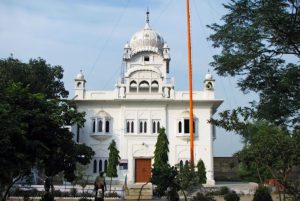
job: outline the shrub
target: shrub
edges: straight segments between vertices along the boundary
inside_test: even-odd
[[[211,194],[203,194],[198,192],[195,197],[194,195],[191,200],[192,201],[216,201],[212,196]]]
[[[109,193],[105,193],[105,197],[121,197],[116,193],[118,192],[107,192]]]
[[[219,191],[219,195],[225,195],[229,193],[230,193],[230,191],[228,187],[226,186],[222,186]]]
[[[71,188],[70,190],[70,194],[72,197],[76,197],[78,192],[76,188]]]
[[[273,201],[271,196],[267,188],[263,186],[259,186],[255,193],[252,201]]]
[[[240,197],[235,193],[237,192],[233,191],[228,193],[224,196],[225,201],[239,201],[240,199]]]
[[[42,196],[41,201],[54,201],[54,196],[50,193],[46,193]]]
[[[62,192],[60,190],[56,190],[53,192],[53,196],[56,197],[62,197]]]

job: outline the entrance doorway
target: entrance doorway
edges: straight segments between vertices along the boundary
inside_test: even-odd
[[[151,176],[151,159],[136,159],[135,162],[135,182],[148,182]]]

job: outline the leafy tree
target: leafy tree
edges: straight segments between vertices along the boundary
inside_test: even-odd
[[[75,144],[72,139],[73,135],[65,125],[77,124],[82,127],[84,120],[84,113],[77,112],[74,102],[65,99],[69,93],[65,89],[62,81],[63,75],[63,69],[59,66],[51,66],[41,59],[30,60],[29,63],[24,63],[11,57],[0,61],[0,127],[2,132],[0,134],[0,169],[5,171],[0,171],[0,183],[1,199],[5,200],[8,192],[14,183],[24,177],[30,175],[32,167],[37,167],[45,172],[46,176],[51,177],[63,171],[66,179],[73,180],[75,176],[76,163],[88,164],[91,158],[94,153],[92,149],[83,144]]]
[[[261,183],[264,181],[262,175],[265,177],[266,174],[271,176],[271,178],[276,179],[284,188],[284,195],[285,191],[295,197],[299,196],[299,185],[297,185],[297,182],[290,178],[290,174],[294,166],[299,166],[300,164],[299,149],[300,151],[299,136],[299,131],[292,134],[290,134],[288,130],[273,125],[266,122],[259,122],[255,124],[248,125],[249,130],[251,130],[251,136],[247,133],[247,143],[243,149],[236,154],[241,162],[246,166],[251,168],[256,167],[257,174],[260,179]],[[262,174],[261,170],[266,171]]]
[[[165,130],[166,129],[162,128],[159,130],[159,134],[157,138],[157,142],[155,146],[154,159],[154,168],[166,166],[164,165],[168,164],[168,155],[169,149],[168,147],[169,143],[166,133],[165,135]]]
[[[262,169],[266,170],[284,186],[286,190],[295,197],[299,196],[299,187],[283,176],[288,176],[293,165],[299,164],[299,154],[297,153],[299,141],[300,107],[300,67],[299,63],[300,53],[300,0],[232,0],[224,6],[228,12],[222,19],[224,23],[222,25],[214,24],[209,26],[214,32],[209,38],[213,43],[213,47],[220,48],[222,53],[214,56],[214,60],[211,64],[220,76],[233,76],[238,78],[238,85],[244,93],[252,91],[259,94],[258,102],[253,101],[249,107],[239,107],[231,111],[228,110],[220,113],[220,118],[211,122],[229,131],[233,131],[244,137],[246,146],[238,155],[242,163],[250,169],[256,168],[258,175],[262,181]],[[270,122],[263,125],[255,125],[261,121]]]
[[[250,91],[259,93],[259,99],[258,103],[253,102],[251,108],[239,108],[231,112],[225,111],[224,118],[233,115],[240,115],[244,118],[254,117],[257,119],[264,119],[281,126],[287,125],[295,128],[300,122],[300,67],[299,63],[300,53],[300,14],[299,10],[300,6],[299,0],[232,0],[224,6],[229,12],[221,19],[225,22],[221,25],[215,24],[208,26],[215,32],[208,38],[213,42],[213,46],[222,50],[220,54],[214,56],[214,60],[211,64],[220,76],[234,76],[238,77],[238,85],[242,91],[246,93]]]
[[[111,178],[110,183],[110,190],[111,192],[112,177],[116,177],[118,176],[117,171],[117,166],[119,163],[120,156],[119,155],[119,151],[116,146],[116,143],[113,139],[112,141],[108,148],[109,150],[108,166],[107,171],[107,176],[109,176]]]
[[[197,176],[197,172],[194,171],[194,166],[190,165],[190,163],[185,163],[185,164],[182,169],[181,169],[179,174],[177,178],[178,178],[178,182],[183,190],[187,191],[189,194],[197,187],[199,183],[198,182],[199,180]]]
[[[200,159],[197,164],[197,175],[198,183],[201,184],[205,184],[207,180],[206,175],[206,170],[204,162]]]
[[[165,195],[166,189],[170,186],[170,182],[169,177],[172,171],[170,166],[168,162],[168,157],[169,147],[168,149],[169,142],[167,137],[165,133],[165,128],[160,128],[159,133],[155,147],[154,156],[154,165],[153,163],[151,182],[156,185],[157,185],[156,192],[159,197],[163,195]]]
[[[262,183],[268,179],[272,177],[270,173],[266,167],[257,166],[257,164],[255,163],[250,163],[242,162],[240,159],[238,173],[240,178],[247,181],[259,183]]]
[[[87,176],[86,171],[88,167],[87,165],[76,164],[75,178],[72,183],[74,185],[78,184],[79,185],[81,186],[82,190],[82,194],[85,198],[85,194],[84,190],[85,188],[89,183],[89,177],[92,175],[88,175]],[[76,192],[75,193],[76,195]]]

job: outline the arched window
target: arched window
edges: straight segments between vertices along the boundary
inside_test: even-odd
[[[110,127],[109,123],[109,120],[106,120],[105,127],[105,132],[108,133],[109,133],[110,130],[109,125]]]
[[[126,126],[126,132],[129,133],[130,131],[130,123],[131,122],[127,121]]]
[[[195,130],[195,121],[193,121],[193,132],[196,133]]]
[[[181,159],[179,165],[181,171],[183,168],[183,161]]]
[[[157,132],[159,132],[160,128],[160,122],[158,120],[157,125]]]
[[[147,122],[145,120],[144,125],[144,133],[147,133]]]
[[[103,171],[102,166],[102,160],[100,158],[99,163],[99,172],[102,172]]]
[[[135,81],[131,81],[130,84],[129,88],[129,92],[137,92],[137,82]]]
[[[104,172],[106,173],[107,172],[107,168],[108,162],[106,159],[104,162]]]
[[[142,133],[143,131],[143,123],[144,122],[140,121],[139,126],[139,132]]]
[[[92,122],[92,132],[95,133],[96,125],[95,119],[93,119]]]
[[[151,86],[151,92],[158,92],[159,86],[158,82],[156,81],[152,81]]]
[[[149,92],[149,83],[146,81],[141,81],[139,85],[139,92]]]
[[[179,121],[178,126],[178,132],[181,133],[182,133],[182,123],[183,122]]]
[[[97,173],[97,160],[94,160],[93,165],[93,173]]]
[[[132,120],[131,125],[131,133],[134,133],[134,122]]]
[[[157,122],[153,121],[152,129],[152,133],[156,133],[156,123]]]
[[[149,62],[150,60],[149,56],[144,56],[144,61]]]
[[[189,119],[184,119],[184,133],[186,134],[190,133],[190,128]]]
[[[98,132],[102,132],[103,123],[102,120],[99,120],[98,123]]]
[[[189,161],[187,159],[185,162],[186,167],[188,164],[189,166]]]

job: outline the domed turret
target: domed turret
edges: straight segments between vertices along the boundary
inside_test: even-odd
[[[162,53],[164,46],[164,40],[159,33],[151,29],[149,23],[147,22],[144,28],[133,35],[130,41],[130,43],[129,45],[131,48],[132,53],[134,54],[138,52],[145,51],[153,51],[158,53]]]
[[[83,99],[84,97],[85,89],[85,85],[86,81],[84,76],[82,72],[82,70],[80,70],[80,72],[76,75],[75,80],[75,94],[76,98]]]
[[[78,80],[84,80],[85,79],[83,74],[81,70],[77,75],[75,79]]]
[[[206,75],[205,76],[204,85],[205,83],[205,90],[212,90],[210,91],[214,90],[214,83],[215,79],[214,81],[212,74],[208,71]]]

